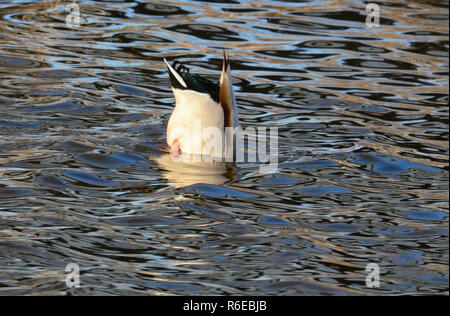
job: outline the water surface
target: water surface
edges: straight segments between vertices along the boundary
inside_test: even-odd
[[[45,295],[169,295],[313,295],[448,294],[448,1],[380,1],[380,28],[366,27],[365,1],[161,1],[76,1],[82,14],[80,28],[67,28],[65,2],[47,1],[0,1],[0,295],[20,294]],[[260,174],[258,165],[202,164],[181,167],[168,160],[164,131],[174,102],[163,58],[183,60],[193,71],[217,80],[220,74],[223,48],[229,53],[242,126],[278,126],[279,136],[279,164],[276,173]],[[69,262],[81,266],[81,288],[67,289],[64,269]],[[380,265],[380,288],[367,288],[365,266],[370,263]]]

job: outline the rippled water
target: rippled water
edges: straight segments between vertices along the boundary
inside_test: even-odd
[[[58,1],[0,1],[0,294],[174,294],[178,295],[255,294],[283,295],[312,294],[448,294],[448,47],[448,1],[380,1],[380,28],[366,27],[365,1],[182,1],[151,2],[139,1],[77,1],[81,12],[81,27],[72,29],[66,26],[66,3]],[[191,67],[191,71],[216,79],[220,76],[222,49],[229,50],[242,126],[276,126],[279,131],[279,165],[276,173],[261,174],[257,165],[215,164],[175,165],[168,159],[164,131],[174,102],[162,57],[181,60]],[[64,269],[69,262],[80,265],[80,288],[67,289]],[[375,262],[380,268],[380,288],[366,287],[366,264]]]

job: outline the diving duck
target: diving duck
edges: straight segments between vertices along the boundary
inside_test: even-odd
[[[218,84],[199,75],[190,73],[190,69],[178,61],[174,61],[171,65],[164,59],[168,69],[172,88],[176,102],[175,107],[170,117],[167,128],[167,142],[170,147],[170,157],[176,159],[181,153],[223,158],[227,153],[226,146],[232,143],[232,137],[228,131],[239,126],[238,112],[233,90],[228,53],[224,52],[222,71]]]

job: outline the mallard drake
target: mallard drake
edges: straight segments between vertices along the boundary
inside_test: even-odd
[[[238,112],[233,90],[230,67],[229,55],[224,51],[222,72],[218,84],[199,75],[190,73],[189,69],[177,60],[171,65],[164,59],[168,69],[172,88],[176,102],[175,107],[170,117],[167,128],[167,142],[170,147],[171,158],[176,158],[182,153],[214,157],[224,157],[226,145],[230,143],[229,133],[225,132],[227,127],[233,129],[239,126]]]

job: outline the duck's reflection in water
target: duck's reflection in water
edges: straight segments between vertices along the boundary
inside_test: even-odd
[[[234,181],[236,177],[236,169],[232,163],[226,162],[219,162],[215,161],[209,162],[202,161],[198,162],[192,161],[194,159],[181,156],[179,160],[175,161],[171,159],[170,154],[164,154],[158,157],[153,157],[160,167],[163,177],[172,185],[178,187],[182,187],[200,183],[216,185],[220,185]]]

